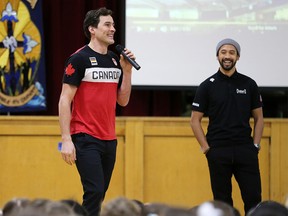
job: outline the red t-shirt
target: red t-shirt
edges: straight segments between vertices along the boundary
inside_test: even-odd
[[[122,72],[118,56],[109,50],[105,56],[94,51],[88,46],[84,46],[73,54],[68,59],[65,67],[65,71],[63,79],[63,83],[65,83],[77,86],[78,88],[72,103],[72,116],[70,126],[71,134],[86,133],[99,139],[106,140],[111,140],[116,139],[115,128],[115,115],[117,96],[117,91],[118,87],[121,83],[122,77]]]

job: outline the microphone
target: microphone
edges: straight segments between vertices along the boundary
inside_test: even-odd
[[[135,69],[139,70],[141,68],[134,59],[132,59],[126,55],[124,51],[124,47],[118,44],[116,47],[115,47],[118,53],[123,55],[124,58],[128,60],[128,61]]]

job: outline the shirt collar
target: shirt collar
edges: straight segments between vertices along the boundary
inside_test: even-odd
[[[224,74],[220,71],[220,70],[219,68],[217,74],[220,78],[227,79],[233,79],[237,78],[238,74],[237,70],[235,68],[235,71],[231,77],[230,75],[230,77]]]

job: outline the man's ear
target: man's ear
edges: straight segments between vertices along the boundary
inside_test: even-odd
[[[93,27],[91,26],[88,27],[90,33],[94,32],[93,31]]]

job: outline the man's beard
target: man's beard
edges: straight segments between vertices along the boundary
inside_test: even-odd
[[[231,60],[232,64],[228,66],[225,66],[224,60],[225,61],[227,61],[227,59],[223,59],[221,62],[219,59],[219,62],[221,66],[224,70],[229,71],[236,65],[236,61]]]

